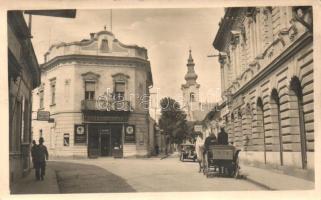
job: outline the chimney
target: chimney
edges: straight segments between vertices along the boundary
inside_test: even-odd
[[[93,39],[95,34],[96,33],[90,33],[90,39]]]

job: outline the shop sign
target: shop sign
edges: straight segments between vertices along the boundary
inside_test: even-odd
[[[74,130],[75,144],[81,144],[86,143],[86,139],[87,139],[85,130],[85,126],[82,124],[75,124]]]
[[[37,114],[37,120],[42,121],[49,121],[50,117],[50,112],[48,111],[38,111]]]
[[[84,116],[85,120],[85,121],[90,122],[125,122],[127,121],[127,117],[125,116],[114,116],[98,115],[89,115],[87,114]]]
[[[135,140],[135,126],[133,125],[129,125],[125,126],[125,142],[133,142],[134,144]]]

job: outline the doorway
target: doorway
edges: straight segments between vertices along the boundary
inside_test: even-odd
[[[99,129],[100,151],[100,156],[111,156],[111,129],[109,128],[102,128],[104,129]]]

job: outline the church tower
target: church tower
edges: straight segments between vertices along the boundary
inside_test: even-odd
[[[192,57],[192,53],[190,49],[189,51],[189,56],[187,64],[187,72],[185,76],[186,83],[182,84],[181,88],[183,95],[183,103],[182,108],[186,111],[187,115],[187,120],[191,121],[195,121],[193,119],[193,112],[191,111],[200,110],[199,93],[200,83],[199,85],[196,81],[198,77],[196,73],[195,74],[194,65],[195,67],[194,61]]]

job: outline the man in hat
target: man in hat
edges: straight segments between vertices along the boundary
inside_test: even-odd
[[[49,157],[47,149],[45,145],[43,145],[44,141],[43,137],[40,137],[39,140],[39,146],[38,144],[35,150],[35,170],[36,180],[44,180],[46,164],[46,160],[48,160],[48,156]]]
[[[218,143],[218,144],[223,145],[228,145],[228,135],[225,131],[223,123],[220,127],[220,132],[218,134],[218,139],[217,137]]]

